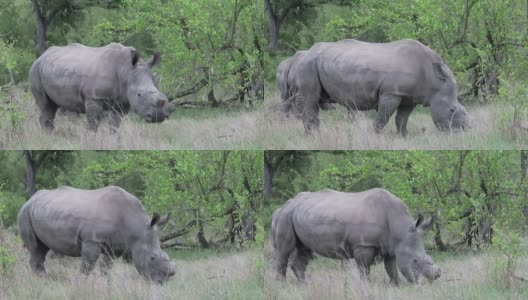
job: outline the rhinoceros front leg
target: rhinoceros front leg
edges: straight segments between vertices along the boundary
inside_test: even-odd
[[[88,275],[93,269],[95,264],[101,253],[101,247],[98,243],[92,242],[83,242],[81,247],[81,259],[82,257],[81,271],[83,274]]]
[[[381,95],[379,101],[377,114],[375,122],[375,129],[376,133],[380,133],[399,106],[401,102],[401,97],[392,95]]]
[[[414,109],[416,105],[412,105],[406,106],[400,105],[397,110],[397,113],[395,119],[397,130],[402,136],[406,136],[407,134],[407,124],[409,117],[411,113]]]
[[[369,278],[370,271],[370,267],[374,262],[374,260],[377,254],[377,250],[372,247],[359,247],[354,250],[353,254],[357,264],[360,274],[360,278],[364,280]]]
[[[113,260],[111,256],[106,254],[103,254],[103,257],[101,262],[100,269],[102,274],[106,275],[113,265]]]
[[[385,257],[384,258],[384,263],[385,269],[390,279],[390,283],[391,283],[397,286],[399,285],[399,272],[396,261],[396,258],[391,256],[387,256]]]
[[[92,99],[86,99],[85,102],[85,106],[86,114],[88,125],[88,129],[93,132],[96,132],[100,122],[102,119],[104,115],[104,101]]]

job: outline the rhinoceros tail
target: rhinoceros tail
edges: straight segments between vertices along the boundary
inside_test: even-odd
[[[278,83],[280,92],[281,100],[281,109],[282,113],[288,115],[291,109],[293,99],[292,98],[293,94],[288,84],[288,80],[289,72],[290,68],[286,68],[282,73],[282,78],[277,78]]]

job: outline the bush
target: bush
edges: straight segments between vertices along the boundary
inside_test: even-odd
[[[513,283],[516,277],[516,272],[519,266],[521,258],[526,255],[525,247],[522,243],[522,239],[519,233],[514,231],[495,228],[495,235],[494,242],[492,246],[493,256],[492,254],[493,260],[489,266],[489,273],[494,282],[500,287],[510,289],[513,287]]]
[[[16,261],[16,256],[13,254],[11,252],[6,246],[0,246],[0,274],[4,276],[8,276],[12,274],[13,274],[13,267]]]

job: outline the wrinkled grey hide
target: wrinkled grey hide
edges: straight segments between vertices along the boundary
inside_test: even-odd
[[[355,40],[344,40],[334,43],[317,43],[313,46],[290,67],[289,74],[297,74],[292,85],[297,89],[294,98],[302,108],[302,119],[307,135],[319,128],[318,108],[319,98],[324,95],[352,110],[366,110],[377,109],[375,124],[376,132],[380,132],[396,111],[396,128],[402,135],[406,135],[409,115],[418,103],[430,108],[433,121],[438,129],[457,131],[468,127],[467,115],[465,109],[458,101],[456,93],[457,89],[454,75],[438,54],[418,41],[412,40],[403,40],[387,43],[368,43]]]
[[[378,256],[383,258],[386,270],[392,283],[399,285],[399,270],[409,282],[416,283],[419,277],[423,276],[431,281],[438,278],[442,272],[425,252],[423,244],[423,232],[432,225],[432,220],[424,221],[420,216],[416,222],[410,216],[407,208],[403,202],[388,191],[381,189],[373,189],[357,193],[345,193],[327,189],[317,192],[304,192],[287,201],[282,208],[277,209],[272,216],[272,235],[277,279],[281,280],[285,278],[289,259],[293,259],[291,267],[298,280],[304,280],[306,268],[314,253],[333,259],[348,259],[355,258],[362,278],[368,278],[370,267]]]
[[[279,89],[281,98],[281,113],[288,118],[291,111],[295,117],[300,118],[302,117],[302,104],[298,101],[294,101],[294,97],[297,90],[294,84],[297,74],[291,73],[290,75],[290,70],[293,64],[301,57],[306,54],[307,51],[298,51],[295,55],[284,60],[278,65],[276,72],[276,77],[277,85]],[[322,110],[326,110],[334,108],[332,104],[337,102],[330,100],[327,95],[322,94],[319,100],[319,106]]]
[[[169,103],[167,97],[158,89],[156,80],[151,70],[160,60],[160,55],[156,54],[150,62],[144,62],[134,48],[112,43],[106,46],[98,48],[89,47],[78,44],[73,44],[63,47],[51,47],[35,61],[30,70],[29,77],[31,91],[40,110],[40,124],[47,131],[53,131],[55,115],[58,108],[78,113],[86,113],[89,129],[95,132],[106,111],[111,114],[111,124],[114,129],[119,127],[122,115],[127,113],[130,109],[147,122],[161,122],[166,119],[175,108],[174,103]]]
[[[63,187],[53,190],[40,190],[35,194],[23,205],[18,214],[17,222],[21,238],[30,255],[30,264],[33,271],[37,273],[45,273],[44,262],[47,253],[50,249],[57,253],[69,256],[82,258],[81,272],[88,275],[93,268],[99,256],[103,255],[102,271],[106,272],[111,266],[112,259],[124,256],[133,262],[139,273],[147,279],[162,283],[175,274],[175,267],[166,253],[161,250],[157,226],[167,221],[168,217],[161,218],[157,213],[151,220],[139,200],[121,188],[111,186],[100,189],[92,190],[82,190],[69,187]]]

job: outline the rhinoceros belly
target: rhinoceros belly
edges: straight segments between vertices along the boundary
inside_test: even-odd
[[[341,221],[334,217],[322,214],[317,218],[306,218],[302,216],[294,217],[294,224],[295,232],[302,243],[307,247],[318,254],[329,258],[340,259],[353,257],[354,249],[358,247],[379,247],[383,232],[379,225],[375,223],[356,223],[352,220]]]
[[[114,225],[103,218],[99,218],[96,216],[87,217],[73,211],[44,207],[44,209],[32,209],[31,216],[32,226],[38,238],[49,248],[57,252],[65,255],[77,257],[81,255],[81,246],[83,242],[94,242],[99,243],[118,252],[124,248],[124,242],[120,237],[125,236],[124,232],[120,232]]]

